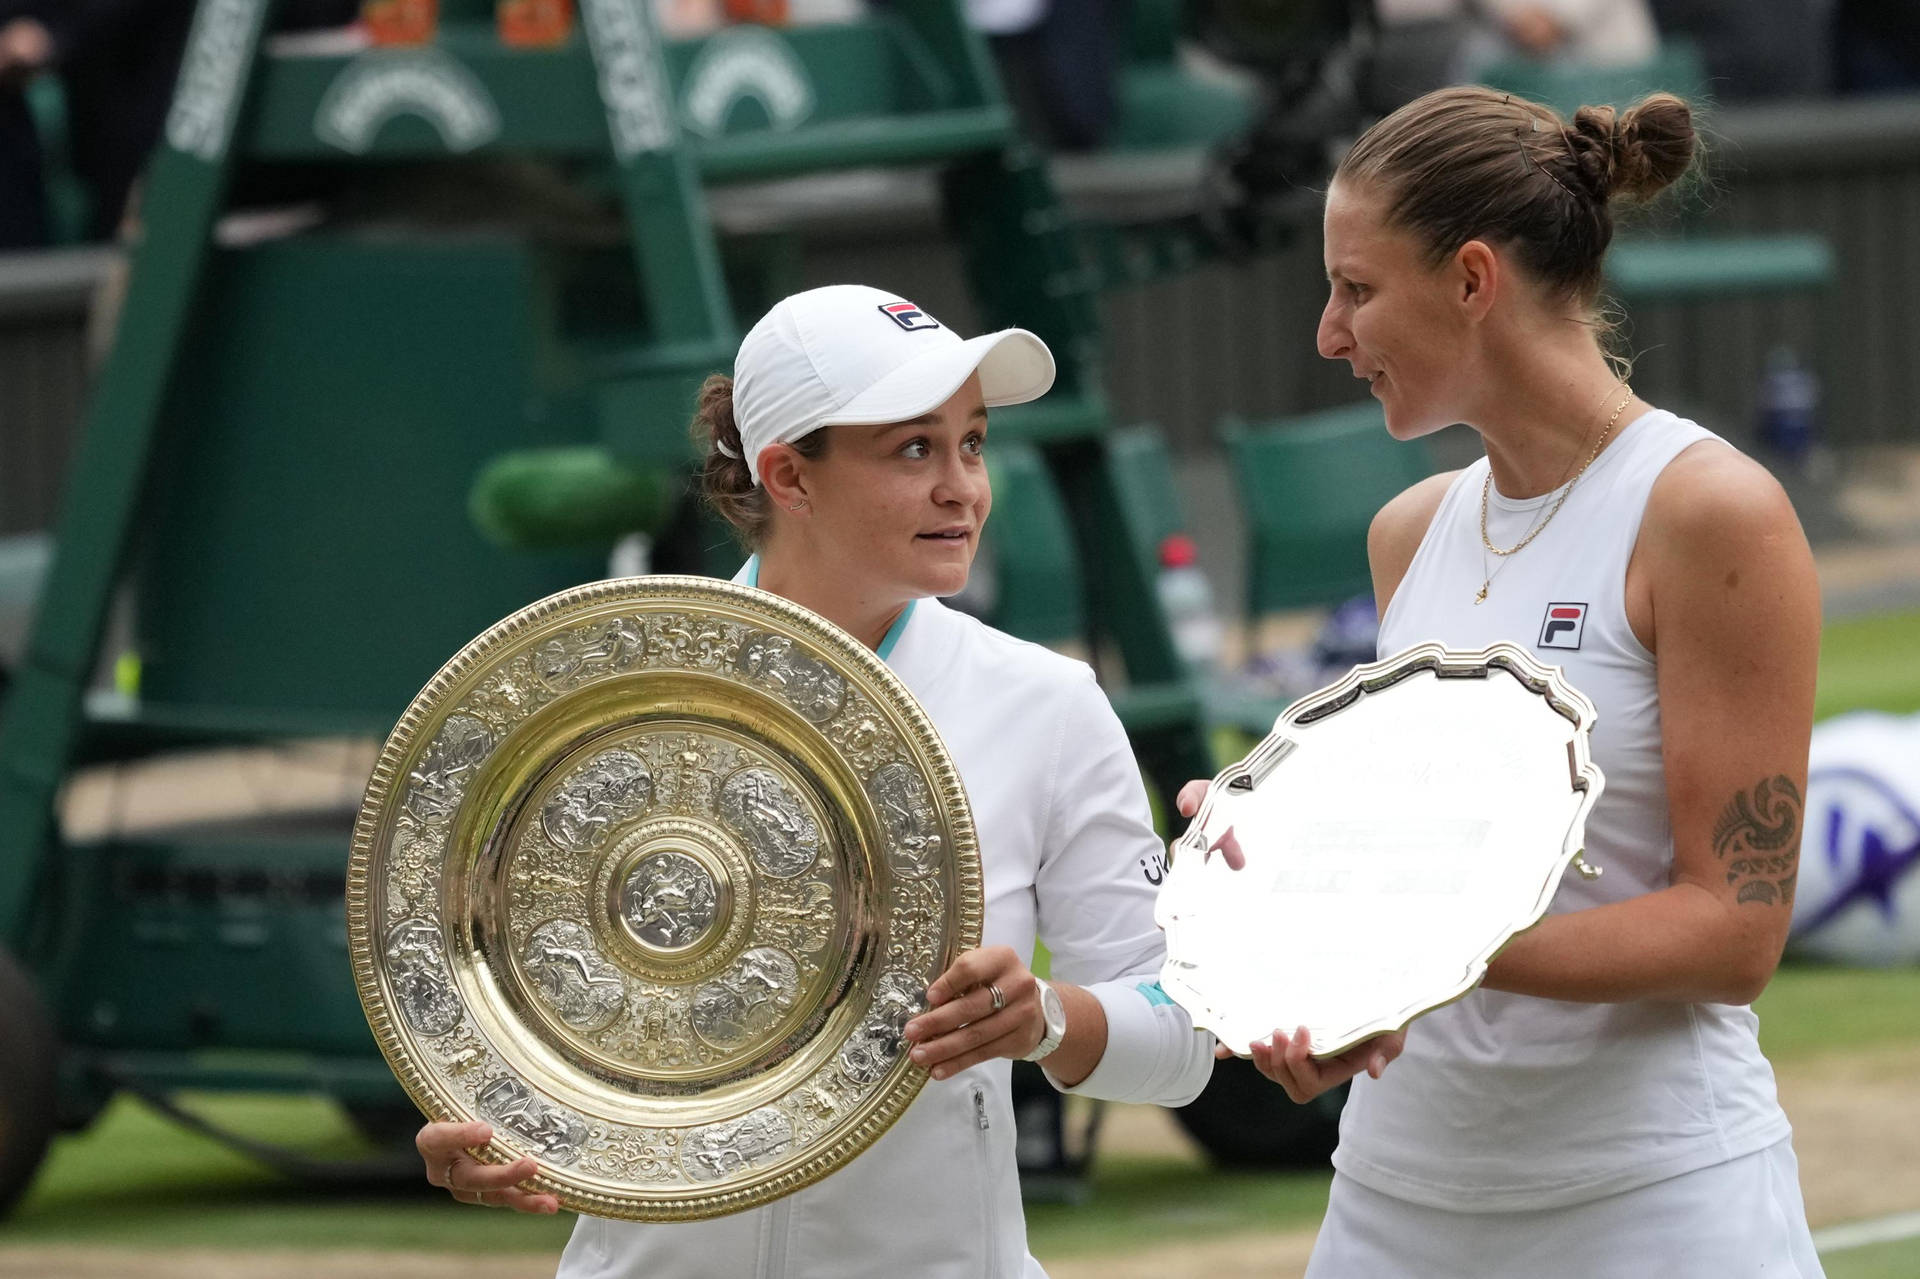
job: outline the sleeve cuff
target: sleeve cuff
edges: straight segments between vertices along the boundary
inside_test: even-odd
[[[1107,1019],[1107,1046],[1096,1068],[1080,1083],[1068,1088],[1047,1071],[1048,1080],[1059,1092],[1114,1101],[1177,1106],[1188,1104],[1203,1089],[1211,1073],[1214,1039],[1209,1033],[1194,1029],[1185,1010],[1169,1001],[1156,984],[1123,980],[1094,984],[1084,988],[1100,1002]]]

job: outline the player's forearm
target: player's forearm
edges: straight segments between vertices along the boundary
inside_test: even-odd
[[[1786,909],[1725,902],[1697,884],[1682,883],[1623,902],[1547,918],[1515,938],[1489,966],[1486,988],[1566,1001],[1605,1003],[1641,1000],[1741,1004],[1757,999],[1778,964],[1783,932],[1759,912]]]

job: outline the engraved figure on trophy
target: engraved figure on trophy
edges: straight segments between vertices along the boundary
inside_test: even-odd
[[[714,924],[717,908],[717,890],[710,872],[695,859],[682,853],[667,851],[641,858],[627,878],[621,889],[621,913],[632,932],[645,943],[667,950],[681,949],[700,940]]]
[[[647,653],[662,663],[712,669],[727,664],[738,649],[737,629],[710,618],[699,618],[676,614],[660,614],[647,638]]]
[[[902,749],[899,739],[874,715],[865,712],[867,706],[856,697],[853,710],[827,727],[828,736],[841,747],[849,761],[865,774],[900,756]]]
[[[571,1164],[577,1159],[589,1132],[583,1120],[545,1101],[515,1077],[504,1076],[495,1079],[483,1087],[476,1096],[477,1108],[491,1121],[510,1130],[538,1148],[545,1159],[558,1164]]]
[[[749,679],[775,690],[804,717],[813,723],[823,723],[833,718],[846,702],[845,680],[835,671],[801,651],[789,637],[755,631],[743,643],[737,665]]]
[[[908,764],[897,762],[882,767],[869,778],[868,788],[888,829],[888,862],[896,873],[908,878],[919,879],[931,874],[939,864],[944,847],[933,798],[921,777]]]
[[[675,1069],[691,1061],[705,1062],[710,1050],[695,1037],[686,1033],[689,1017],[684,1005],[686,996],[680,988],[642,987],[629,1020],[619,1028],[619,1036],[610,1047],[631,1059],[647,1065]]]
[[[790,886],[782,886],[782,891],[765,891],[756,910],[756,922],[760,935],[792,952],[804,955],[816,954],[826,947],[834,924],[834,893],[829,884],[817,879]]]
[[[656,782],[654,812],[704,816],[713,810],[716,772],[725,768],[734,756],[733,748],[727,743],[699,734],[661,734],[645,740],[643,748],[653,762]]]
[[[626,750],[609,750],[589,761],[549,797],[541,812],[541,827],[553,844],[571,852],[585,852],[602,846],[613,828],[644,811],[653,796],[653,778],[642,758]]]
[[[403,805],[404,811],[423,824],[436,822],[449,817],[458,806],[472,772],[482,764],[493,748],[492,734],[480,720],[464,715],[453,715],[448,718],[416,768],[409,776],[409,789]]]
[[[675,1161],[680,1138],[674,1131],[646,1128],[626,1128],[596,1124],[590,1128],[590,1143],[582,1165],[587,1170],[630,1180],[653,1182],[668,1181],[679,1176]]]
[[[687,1175],[698,1180],[711,1181],[742,1171],[780,1156],[792,1145],[794,1134],[791,1120],[784,1112],[765,1106],[730,1124],[717,1125],[690,1134],[684,1143],[680,1158],[681,1166]]]
[[[803,873],[814,863],[819,851],[818,827],[774,771],[765,767],[748,767],[729,775],[721,789],[719,814],[749,845],[755,862],[765,874],[778,878],[790,878]]]
[[[691,1016],[692,1027],[703,1041],[726,1052],[740,1049],[768,1030],[793,1007],[799,990],[799,971],[795,959],[776,947],[757,947],[744,951],[730,970],[696,989]]]
[[[905,1025],[926,1008],[923,985],[905,973],[890,970],[879,977],[868,1013],[843,1046],[840,1055],[841,1069],[848,1078],[861,1085],[873,1084],[889,1070],[902,1051]]]
[[[532,665],[535,675],[550,689],[558,693],[595,675],[620,671],[632,666],[645,650],[644,636],[639,621],[629,618],[617,618],[558,636],[544,644],[533,654]]]
[[[624,1006],[624,983],[618,971],[599,953],[587,928],[576,921],[555,919],[547,921],[532,932],[523,955],[523,967],[540,994],[570,1027],[589,1032],[608,1023]]]
[[[934,972],[940,948],[944,943],[946,906],[943,887],[935,878],[900,884],[893,896],[893,907],[889,924],[886,959],[889,966],[908,972]]]
[[[386,954],[395,994],[407,1022],[421,1035],[438,1036],[452,1029],[462,1020],[462,1008],[453,990],[437,926],[426,919],[412,918],[397,924],[389,935]]]

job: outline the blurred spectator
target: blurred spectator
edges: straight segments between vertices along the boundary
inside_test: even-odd
[[[1381,38],[1376,58],[1376,93],[1383,107],[1394,106],[1446,85],[1475,81],[1489,65],[1525,56],[1591,66],[1621,66],[1649,61],[1658,52],[1658,36],[1647,0],[1375,0]]]
[[[46,195],[40,145],[24,94],[25,85],[43,69],[50,57],[46,29],[32,20],[16,19],[0,22],[0,252],[44,245],[48,238]]]
[[[1838,0],[1834,16],[1834,56],[1835,88],[1841,93],[1871,93],[1920,89],[1920,5],[1913,0]]]
[[[86,234],[94,240],[113,236],[134,182],[161,129],[193,12],[193,0],[0,0],[0,39],[12,52],[11,64],[21,76],[57,71],[65,91],[72,164],[92,203]]]
[[[688,39],[710,34],[724,24],[726,20],[720,0],[655,0],[654,12],[661,31],[668,39]]]
[[[969,21],[988,37],[1013,105],[1035,140],[1056,150],[1088,150],[1102,145],[1113,127],[1118,109],[1117,91],[1119,6],[1108,0],[964,0]]]
[[[1721,102],[1818,95],[1828,91],[1832,0],[1652,0],[1653,12],[1661,35],[1686,37],[1699,49],[1709,80],[1710,97]],[[1915,0],[1889,0],[1885,8],[1911,8]]]
[[[195,0],[0,0],[0,243],[18,247],[47,241],[42,156],[20,89],[37,75],[57,74],[64,94],[71,165],[89,200],[86,239],[111,239],[120,223],[134,185],[160,135],[195,9]],[[277,26],[282,29],[343,25],[358,15],[358,0],[284,0]]]

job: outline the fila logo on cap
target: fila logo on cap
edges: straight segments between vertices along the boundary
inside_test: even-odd
[[[904,301],[880,305],[878,309],[903,329],[909,331],[941,328],[939,323],[913,303]]]
[[[1580,649],[1587,609],[1586,603],[1550,603],[1547,608],[1540,637],[1537,643],[1538,647],[1572,650]]]

